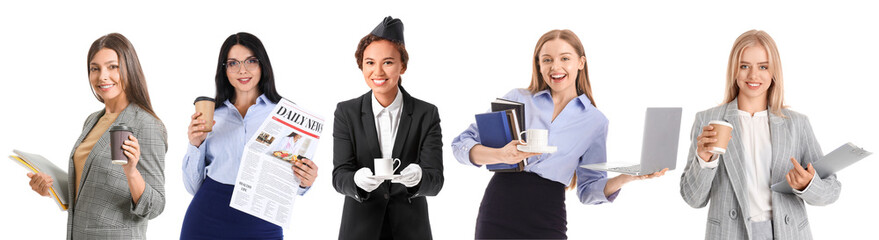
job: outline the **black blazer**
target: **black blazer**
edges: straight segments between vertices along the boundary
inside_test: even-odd
[[[334,154],[333,187],[340,193],[346,195],[340,230],[339,239],[380,239],[393,237],[395,239],[432,239],[429,220],[427,202],[424,196],[436,196],[442,188],[444,179],[443,175],[442,148],[440,121],[437,108],[431,104],[412,97],[401,87],[403,106],[392,157],[401,159],[401,165],[394,174],[397,174],[411,163],[419,164],[423,172],[421,182],[412,188],[407,188],[401,184],[385,181],[376,189],[369,194],[355,185],[353,178],[355,172],[363,167],[368,167],[374,172],[374,158],[382,158],[372,108],[372,91],[358,97],[338,104],[334,116]]]

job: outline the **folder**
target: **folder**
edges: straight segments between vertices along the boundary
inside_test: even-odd
[[[60,210],[65,211],[68,209],[68,197],[70,194],[68,187],[68,176],[67,172],[55,165],[50,161],[42,156],[17,150],[12,151],[17,155],[10,155],[9,158],[23,167],[33,173],[44,173],[50,176],[54,180],[54,184],[49,190],[53,199]]]

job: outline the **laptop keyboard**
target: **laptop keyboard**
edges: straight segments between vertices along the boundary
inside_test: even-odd
[[[641,168],[641,165],[632,165],[634,166],[615,167],[607,168],[610,170],[618,172],[628,172],[633,173],[640,172]]]

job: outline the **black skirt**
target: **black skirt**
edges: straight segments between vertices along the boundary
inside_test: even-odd
[[[534,173],[528,172],[513,172],[509,173],[495,173],[488,185],[481,203],[477,219],[475,239],[567,239],[566,233],[567,227],[564,189],[564,185],[558,182],[546,179]]]

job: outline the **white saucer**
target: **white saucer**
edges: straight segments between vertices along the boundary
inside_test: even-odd
[[[557,146],[553,146],[531,147],[527,145],[519,145],[518,144],[517,149],[523,152],[538,153],[553,153],[557,151]]]
[[[367,178],[379,180],[391,180],[399,177],[402,175],[387,175],[385,176],[367,176]]]

